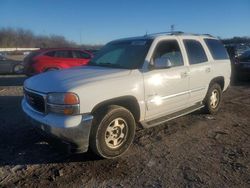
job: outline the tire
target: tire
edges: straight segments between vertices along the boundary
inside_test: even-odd
[[[48,68],[43,72],[55,71],[56,70],[60,70],[57,68]]]
[[[125,108],[120,106],[112,105],[95,113],[94,115],[93,126],[91,130],[90,137],[90,147],[93,152],[99,156],[103,158],[109,158],[107,159],[115,158],[123,154],[127,151],[129,147],[132,143],[134,138],[136,126],[135,120],[131,112]]]
[[[213,114],[217,113],[220,107],[220,106],[222,99],[222,90],[220,85],[216,83],[213,83],[209,88],[204,102],[205,106],[205,112],[209,114]]]

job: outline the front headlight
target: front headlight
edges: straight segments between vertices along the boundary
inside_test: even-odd
[[[69,92],[65,93],[49,93],[47,97],[47,108],[48,112],[52,112],[67,115],[76,115],[80,113],[80,105],[79,97],[74,93]]]

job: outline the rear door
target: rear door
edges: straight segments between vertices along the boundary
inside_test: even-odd
[[[211,77],[211,63],[208,58],[204,48],[204,45],[201,40],[197,37],[192,38],[188,37],[188,38],[183,37],[183,44],[186,51],[186,57],[189,63],[189,89],[190,93],[189,106],[191,106],[203,100],[206,94],[207,90]]]
[[[60,67],[65,68],[70,67],[79,66],[79,62],[77,58],[73,58],[73,55],[72,50],[57,50],[55,53],[54,58],[54,62],[58,64]]]

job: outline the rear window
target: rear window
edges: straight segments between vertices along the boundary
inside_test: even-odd
[[[67,50],[58,50],[60,51],[56,51],[54,56],[58,58],[73,58],[71,51]]]
[[[55,55],[55,51],[50,51],[44,54],[47,56],[54,57]]]
[[[188,39],[183,41],[186,49],[190,65],[191,64],[197,64],[201,63],[209,61],[208,60],[206,54],[200,42],[195,40],[190,40]]]
[[[222,43],[218,40],[212,39],[204,39],[204,40],[208,47],[210,51],[213,58],[213,59],[218,60],[229,59],[228,53],[227,52],[225,48]]]
[[[91,56],[87,53],[80,51],[71,51],[73,52],[73,56],[74,58],[85,59],[89,59]]]

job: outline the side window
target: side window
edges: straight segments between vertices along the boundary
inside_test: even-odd
[[[212,39],[204,39],[204,40],[208,47],[210,51],[213,58],[214,59],[216,60],[229,59],[229,57],[225,48],[222,43],[218,40]]]
[[[47,56],[52,57],[56,56],[55,55],[55,51],[50,51],[44,54]]]
[[[85,59],[89,59],[91,56],[89,54],[82,51],[72,51],[73,55],[74,58]]]
[[[201,63],[209,61],[208,60],[206,54],[200,42],[195,40],[191,40],[187,39],[188,40],[183,40],[187,53],[189,61],[189,64],[197,64]]]
[[[62,58],[73,58],[71,51],[67,50],[59,50],[61,51],[56,51],[55,53],[55,57]]]
[[[178,42],[175,40],[170,40],[166,41],[163,41],[158,44],[153,55],[153,64],[160,59],[160,61],[165,62],[167,62],[171,64],[171,67],[181,66],[185,63],[183,63],[183,59],[179,46]]]

